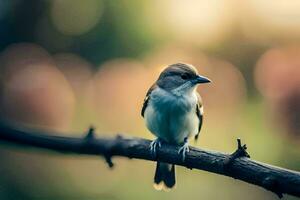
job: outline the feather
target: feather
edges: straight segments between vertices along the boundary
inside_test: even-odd
[[[202,100],[199,94],[197,92],[198,101],[196,107],[196,114],[199,120],[198,131],[198,132],[195,136],[195,140],[197,140],[199,136],[202,126],[203,122],[203,109]]]
[[[144,117],[144,114],[148,104],[150,98],[151,92],[158,86],[155,84],[153,84],[148,90],[146,94],[146,97],[145,97],[141,111],[141,116]]]

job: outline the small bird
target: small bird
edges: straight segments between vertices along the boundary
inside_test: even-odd
[[[196,89],[198,84],[211,82],[208,78],[198,75],[197,70],[192,65],[180,63],[170,65],[163,70],[159,76],[158,80],[151,86],[146,95],[141,112],[142,117],[144,117],[147,128],[158,138],[150,143],[151,152],[156,157],[157,148],[161,147],[162,143],[166,143],[180,146],[178,153],[184,162],[187,151],[189,153],[188,138],[192,136],[197,140],[200,132],[203,120],[203,108],[201,98]],[[158,190],[169,190],[175,186],[175,166],[173,165],[161,162],[157,162],[157,164],[154,179],[154,187]]]

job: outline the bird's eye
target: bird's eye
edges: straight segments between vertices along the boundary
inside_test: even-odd
[[[181,78],[185,80],[188,79],[188,75],[187,74],[183,74],[182,73]]]

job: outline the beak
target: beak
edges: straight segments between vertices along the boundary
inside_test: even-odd
[[[193,83],[198,84],[204,83],[208,83],[212,81],[206,77],[198,75],[193,81]]]

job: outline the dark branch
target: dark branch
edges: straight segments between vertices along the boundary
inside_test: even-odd
[[[260,186],[275,193],[281,198],[284,193],[300,197],[300,173],[298,172],[285,169],[258,162],[250,159],[246,149],[246,145],[242,145],[238,139],[238,149],[232,154],[227,154],[218,152],[203,150],[191,147],[184,162],[178,155],[178,147],[165,144],[157,151],[157,158],[153,158],[149,147],[151,141],[139,138],[124,138],[119,135],[115,138],[96,138],[94,134],[94,129],[90,128],[87,134],[82,138],[56,136],[48,133],[29,130],[24,128],[18,129],[0,122],[0,140],[24,145],[48,149],[60,152],[65,152],[79,154],[98,155],[102,155],[110,167],[114,166],[111,160],[112,156],[118,156],[155,161],[156,160],[183,166],[191,169],[193,168],[207,171],[227,176]]]

